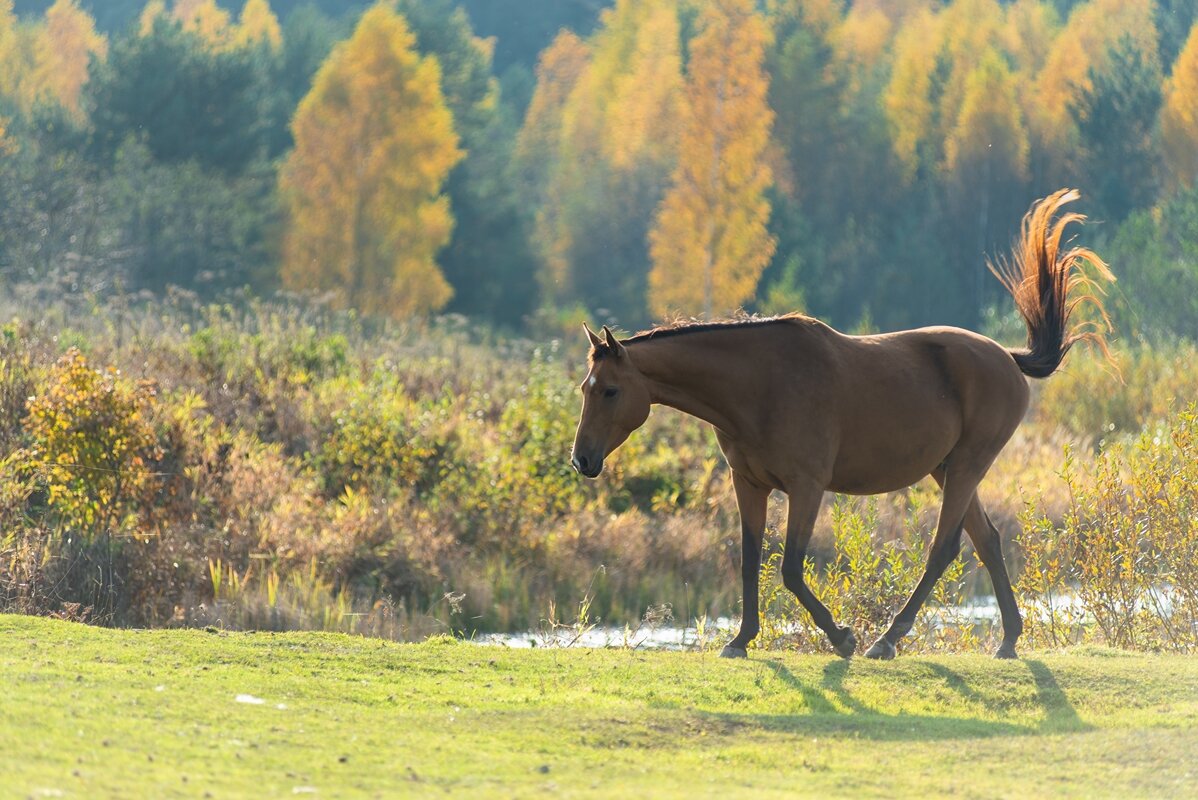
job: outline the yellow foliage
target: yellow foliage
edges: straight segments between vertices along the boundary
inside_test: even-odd
[[[280,171],[280,188],[290,215],[284,243],[283,279],[288,288],[329,292],[337,305],[403,318],[427,313],[443,307],[453,292],[435,263],[435,253],[449,241],[453,223],[447,197],[440,193],[450,169],[464,156],[440,87],[440,67],[435,58],[419,56],[414,36],[403,17],[383,2],[365,12],[350,39],[339,44],[320,68],[293,121],[295,147]]]
[[[29,108],[36,98],[37,90],[36,83],[33,79],[36,29],[19,21],[13,10],[13,0],[0,0],[0,66],[0,96],[14,101],[22,108]]]
[[[1002,48],[1012,56],[1013,64],[1018,71],[1037,76],[1046,61],[1060,28],[1060,21],[1053,5],[1039,0],[1017,0],[1007,8],[1006,20],[1001,35]]]
[[[248,0],[242,10],[234,36],[235,45],[242,47],[248,47],[263,43],[276,50],[282,45],[282,34],[279,21],[271,9],[268,0]]]
[[[842,24],[833,29],[829,38],[837,57],[842,63],[856,66],[866,70],[872,69],[883,60],[891,43],[894,25],[890,18],[877,9],[869,10],[854,7],[845,17]]]
[[[216,4],[216,0],[176,0],[173,7],[172,16],[181,23],[184,30],[196,34],[214,49],[222,49],[229,46],[233,31],[229,13]]]
[[[698,34],[691,43],[679,157],[672,186],[663,201],[649,239],[653,266],[649,276],[649,301],[653,312],[664,315],[675,312],[707,314],[733,310],[754,296],[759,278],[776,246],[766,227],[771,207],[764,194],[772,177],[764,158],[774,114],[767,103],[768,79],[763,67],[764,51],[771,35],[763,18],[755,12],[753,0],[714,0],[700,11]]]
[[[602,26],[590,44],[591,60],[575,87],[563,113],[563,138],[579,156],[602,154],[617,168],[630,169],[646,160],[660,163],[672,160],[676,138],[676,123],[682,85],[679,25],[674,0],[618,0],[615,6],[602,13]]]
[[[953,175],[963,171],[969,174],[968,165],[984,163],[991,169],[1007,178],[1026,179],[1028,165],[1029,145],[1017,97],[1014,77],[999,53],[990,47],[966,80],[961,111],[954,128],[945,142],[945,169]]]
[[[147,36],[152,32],[154,25],[158,19],[163,17],[166,13],[166,9],[165,0],[149,0],[141,12],[139,19],[139,31],[141,36]]]
[[[935,110],[931,98],[932,76],[936,66],[937,46],[941,36],[941,19],[929,11],[923,10],[909,17],[896,37],[891,80],[884,93],[883,101],[891,128],[892,146],[908,181],[913,177],[918,166],[920,145],[931,137]]]
[[[536,70],[536,87],[527,110],[524,123],[516,143],[516,157],[524,165],[531,169],[556,158],[558,153],[563,110],[580,77],[589,63],[589,48],[574,32],[563,29],[540,56]]]
[[[1161,125],[1168,179],[1174,188],[1190,188],[1198,181],[1198,23],[1192,29],[1185,44],[1174,65],[1172,75],[1166,84],[1161,115]]]
[[[622,73],[614,79],[608,114],[606,140],[612,162],[619,168],[633,167],[641,157],[666,164],[674,155],[677,137],[677,121],[682,85],[679,22],[672,2],[642,3],[646,17],[636,27],[633,47]]]
[[[93,18],[79,7],[76,0],[57,0],[46,12],[46,25],[39,31],[36,47],[36,57],[33,80],[39,96],[44,93],[49,94],[78,119],[84,115],[79,103],[82,86],[87,82],[89,63],[92,55],[102,59],[107,55],[107,38],[96,32]]]
[[[1034,114],[1029,118],[1029,124],[1037,139],[1061,162],[1066,162],[1075,149],[1076,127],[1069,109],[1081,92],[1091,88],[1089,73],[1092,68],[1100,70],[1107,65],[1110,52],[1124,36],[1130,37],[1147,64],[1156,63],[1158,59],[1153,0],[1091,0],[1075,7],[1064,28],[1053,44],[1035,86]]]
[[[515,157],[523,175],[537,202],[536,228],[547,267],[547,274],[543,276],[546,291],[551,295],[564,291],[568,277],[568,263],[565,255],[569,245],[568,231],[560,219],[561,203],[547,202],[543,195],[552,193],[556,187],[548,180],[561,158],[563,117],[567,103],[590,62],[590,51],[586,44],[572,32],[563,29],[540,57],[537,68],[537,84],[515,146]]]
[[[676,157],[682,91],[680,30],[676,0],[620,0],[602,14],[600,27],[586,44],[570,34],[561,34],[540,62],[538,88],[517,145],[520,161],[541,199],[535,235],[546,268],[543,284],[550,295],[564,296],[571,291],[573,280],[570,256],[578,227],[592,222],[596,215],[614,215],[612,203],[626,203],[624,189],[633,182],[651,198],[643,203],[646,217],[663,188]]]

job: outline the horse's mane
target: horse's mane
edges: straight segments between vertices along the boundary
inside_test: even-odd
[[[625,341],[626,344],[651,339],[671,337],[685,334],[734,328],[758,327],[795,321],[809,321],[813,318],[799,313],[789,313],[784,315],[766,316],[746,315],[712,321],[703,321],[691,319],[682,319],[674,320],[644,331],[639,332]]]
[[[637,333],[621,342],[625,345],[695,333],[719,330],[763,327],[778,324],[794,322],[811,322],[813,318],[796,312],[774,316],[745,315],[711,321],[680,318]],[[591,360],[598,360],[609,354],[610,350],[606,345],[592,347]]]

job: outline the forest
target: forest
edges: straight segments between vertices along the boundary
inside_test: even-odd
[[[900,328],[936,322],[1000,331],[1012,318],[986,262],[1004,255],[1030,202],[1062,186],[1079,187],[1091,224],[1081,236],[1110,262],[1119,280],[1108,303],[1125,338],[1192,336],[1198,325],[1194,240],[1198,237],[1198,45],[1193,4],[1182,0],[968,0],[912,2],[823,0],[587,2],[441,0],[364,3],[6,0],[0,6],[0,273],[5,281],[57,282],[81,290],[161,293],[172,286],[215,300],[236,289],[266,298],[281,292],[334,307],[406,321],[452,312],[498,329],[529,334],[585,317],[632,330],[665,318],[804,310],[846,330]]]

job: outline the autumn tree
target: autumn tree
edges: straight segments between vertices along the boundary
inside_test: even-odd
[[[518,146],[525,174],[540,173],[544,181],[532,191],[544,198],[534,236],[543,262],[542,276],[548,297],[554,302],[580,301],[634,323],[643,320],[649,257],[646,238],[653,213],[667,189],[677,150],[678,112],[682,90],[680,21],[675,0],[619,0],[602,14],[600,27],[587,42],[559,37],[553,59],[566,55],[565,47],[582,50],[559,60],[570,86],[549,88],[546,94],[564,97],[562,104],[543,107],[535,95]],[[540,168],[526,166],[540,155],[528,145],[534,140],[551,143],[550,160]],[[551,122],[556,130],[533,131],[541,122]],[[541,71],[542,76],[559,77],[556,73]]]
[[[36,62],[34,70],[34,80],[40,91],[49,94],[77,118],[82,118],[83,113],[80,103],[81,90],[88,77],[89,64],[92,57],[103,59],[107,52],[107,39],[96,32],[93,19],[77,5],[76,0],[57,0],[46,12],[44,26],[39,33],[36,48]]]
[[[35,56],[36,29],[20,20],[14,12],[12,0],[0,0],[0,86],[0,98],[6,99],[21,109],[27,109],[32,106],[37,94],[37,83],[33,80]]]
[[[281,169],[279,186],[290,217],[285,234],[282,279],[292,289],[331,293],[336,304],[403,318],[435,311],[449,302],[452,291],[434,260],[437,252],[449,241],[453,224],[448,199],[441,191],[447,174],[463,156],[441,88],[441,71],[435,58],[419,56],[414,36],[404,18],[383,2],[365,12],[350,39],[338,45],[316,75],[312,90],[299,105],[293,124],[295,148]]]
[[[1159,66],[1156,30],[1153,22],[1154,0],[1091,0],[1073,7],[1060,34],[1056,37],[1042,69],[1031,88],[1028,121],[1034,147],[1044,150],[1045,169],[1039,177],[1041,184],[1060,185],[1076,175],[1078,155],[1080,151],[1079,131],[1073,111],[1081,94],[1092,89],[1092,75],[1107,73],[1111,54],[1118,49],[1120,38],[1129,37],[1144,63]]]
[[[715,0],[701,10],[696,37],[691,41],[683,125],[673,183],[662,203],[649,238],[653,267],[649,277],[650,307],[661,316],[675,312],[711,314],[732,310],[753,297],[761,274],[772,255],[776,243],[766,230],[771,206],[764,195],[772,176],[762,157],[768,143],[773,114],[767,103],[768,80],[762,64],[770,32],[750,0]]]
[[[987,254],[1005,247],[1025,205],[1024,192],[1028,175],[1029,142],[1018,99],[1015,77],[998,51],[992,48],[985,52],[977,65],[967,76],[960,110],[945,142],[944,169],[945,190],[949,199],[947,215],[957,235],[953,240],[956,283],[962,296],[973,300],[968,306],[978,315],[985,306],[987,288],[994,288],[985,265]]]
[[[590,51],[585,42],[571,31],[563,29],[541,55],[537,67],[537,83],[515,145],[514,156],[524,193],[537,209],[535,223],[544,267],[540,276],[547,296],[565,297],[569,279],[569,241],[562,212],[565,206],[552,196],[560,187],[554,179],[561,168],[564,113],[573,92],[590,61]]]
[[[233,37],[234,45],[241,47],[264,45],[273,50],[278,50],[282,43],[282,32],[278,19],[271,10],[268,0],[247,0],[241,12]]]
[[[180,23],[185,31],[196,34],[213,49],[221,49],[229,46],[233,35],[233,27],[229,13],[218,5],[216,0],[175,0],[172,10],[172,17]]]
[[[1161,125],[1167,179],[1173,189],[1193,187],[1198,181],[1198,25],[1194,25],[1174,66],[1172,74],[1165,88],[1165,94],[1161,117]]]

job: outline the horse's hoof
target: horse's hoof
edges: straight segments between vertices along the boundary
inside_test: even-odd
[[[857,640],[851,629],[845,628],[841,628],[844,632],[844,637],[839,644],[833,644],[833,648],[838,655],[847,659],[852,657],[855,653],[857,646]]]
[[[994,658],[1008,660],[1018,658],[1014,644],[1004,642],[995,653]]]
[[[895,658],[896,654],[896,650],[895,646],[883,637],[878,639],[869,649],[865,654],[866,658],[881,660],[891,660]]]
[[[720,657],[723,658],[747,658],[747,652],[745,648],[736,647],[732,645],[727,645],[721,650]]]

